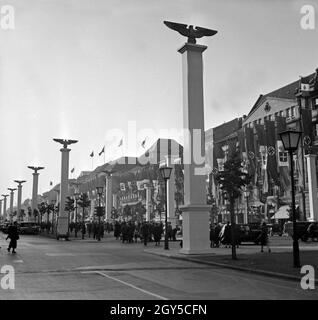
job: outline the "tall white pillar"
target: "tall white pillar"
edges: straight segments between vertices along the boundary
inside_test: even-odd
[[[152,188],[150,184],[150,183],[149,179],[145,185],[146,193],[146,220],[148,223],[151,219],[150,215],[151,213],[152,207],[151,194]]]
[[[184,182],[185,204],[181,207],[183,222],[183,247],[180,252],[186,254],[193,254],[210,252],[209,231],[209,207],[206,203],[206,176],[204,159],[198,163],[198,156],[205,158],[205,152],[204,110],[203,95],[203,69],[202,52],[206,50],[206,46],[199,45],[190,43],[186,43],[179,51],[182,55],[183,79],[183,129],[189,133],[184,136]],[[194,140],[199,137],[201,141]]]
[[[10,189],[10,218],[11,222],[13,218],[13,209],[14,195],[14,191],[18,189],[15,188],[8,188],[9,191]]]
[[[1,195],[4,197],[3,200],[3,215],[5,219],[9,220],[8,217],[7,213],[6,215],[7,207],[6,205],[7,201],[7,197],[10,195]]]
[[[69,187],[68,183],[69,177],[69,153],[71,149],[66,148],[68,147],[64,147],[60,149],[61,153],[61,181],[60,185],[59,214],[57,226],[57,237],[67,237],[68,235],[68,212],[65,208],[66,199],[68,195],[69,191],[68,189]]]
[[[314,154],[307,154],[305,156],[307,163],[308,182],[309,200],[310,217],[308,217],[309,222],[310,221],[318,221],[318,209],[317,188],[316,167],[316,155]]]
[[[111,219],[111,213],[113,204],[112,187],[112,177],[111,172],[104,172],[106,173],[105,186],[105,196],[106,200],[105,211],[105,219],[106,221],[110,221]]]
[[[35,209],[38,209],[38,179],[39,175],[38,171],[44,169],[44,167],[40,167],[28,166],[28,168],[34,171],[32,175],[33,175],[33,182],[32,197],[31,208],[32,212],[31,213],[31,221],[35,221],[34,212]]]
[[[18,221],[22,220],[23,216],[22,218],[21,211],[22,195],[22,184],[27,181],[23,180],[15,180],[14,182],[18,183],[18,191],[17,208],[17,219]]]

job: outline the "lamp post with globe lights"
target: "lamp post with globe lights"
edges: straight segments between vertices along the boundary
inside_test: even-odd
[[[302,132],[298,131],[291,130],[287,130],[280,133],[279,134],[283,144],[284,148],[289,154],[290,164],[291,186],[292,210],[293,232],[293,263],[295,268],[299,268],[300,266],[299,244],[298,239],[297,229],[296,222],[295,197],[295,189],[294,174],[293,153],[298,149],[298,145],[301,137]]]

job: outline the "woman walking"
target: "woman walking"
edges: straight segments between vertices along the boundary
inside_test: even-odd
[[[17,252],[15,250],[17,246],[17,241],[19,238],[17,227],[17,223],[16,220],[12,226],[11,224],[8,230],[8,235],[6,239],[10,238],[10,242],[7,250],[10,252],[12,247],[12,252],[13,254]]]

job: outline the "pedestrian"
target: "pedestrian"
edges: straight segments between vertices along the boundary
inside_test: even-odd
[[[265,222],[263,222],[261,228],[261,234],[259,235],[259,239],[261,246],[261,252],[264,252],[263,249],[264,246],[267,246],[268,251],[270,254],[271,250],[269,245],[268,234],[268,230],[267,226]]]
[[[10,241],[7,251],[10,252],[12,247],[12,252],[13,254],[16,253],[17,244],[17,240],[19,240],[19,238],[17,226],[17,222],[15,221],[14,223],[10,225],[8,231],[8,235],[6,239],[6,241],[9,237]]]
[[[147,246],[147,243],[149,235],[149,227],[148,223],[144,222],[141,227],[141,231],[143,238],[144,242],[144,246]]]
[[[87,225],[87,229],[89,238],[91,237],[92,228],[92,224],[90,221]]]
[[[228,245],[230,248],[231,240],[231,227],[229,221],[228,221],[226,225],[224,225],[221,231],[221,243],[224,244],[226,249]]]

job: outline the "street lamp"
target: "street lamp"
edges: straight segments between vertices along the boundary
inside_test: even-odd
[[[292,206],[293,231],[293,257],[294,267],[299,268],[300,266],[299,246],[297,232],[296,223],[295,202],[294,179],[293,156],[293,152],[297,150],[300,139],[302,132],[298,131],[289,130],[279,133],[281,139],[285,150],[289,151],[290,165],[291,184]]]
[[[159,169],[161,177],[165,182],[165,222],[165,242],[164,249],[167,250],[169,249],[168,239],[168,235],[167,231],[168,227],[167,214],[167,182],[169,179],[171,174],[172,168],[170,167],[164,166]]]
[[[75,238],[77,238],[77,204],[79,199],[79,195],[81,194],[78,193],[74,193],[75,199]]]
[[[96,186],[97,193],[99,197],[99,209],[97,210],[98,218],[98,241],[102,240],[101,239],[101,217],[102,213],[101,204],[101,197],[103,193],[103,188],[102,186],[98,186],[97,188]]]

